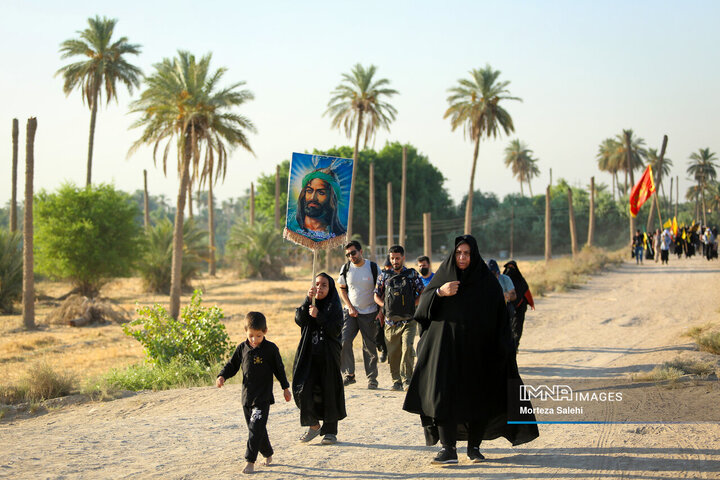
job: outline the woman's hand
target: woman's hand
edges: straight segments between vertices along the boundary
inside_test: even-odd
[[[318,313],[318,309],[315,305],[311,305],[309,309],[309,313],[313,318],[317,318]]]
[[[452,282],[448,282],[442,285],[437,291],[438,296],[444,297],[448,296],[452,296],[457,294],[459,287],[460,281],[454,281]]]
[[[316,286],[313,285],[309,290],[307,295],[310,300],[312,301],[315,296],[317,292],[317,290]]]

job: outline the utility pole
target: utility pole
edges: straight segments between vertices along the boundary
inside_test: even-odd
[[[407,152],[407,148],[403,145],[402,154],[402,172],[401,195],[400,213],[399,236],[399,245],[405,247],[406,237],[406,188]]]

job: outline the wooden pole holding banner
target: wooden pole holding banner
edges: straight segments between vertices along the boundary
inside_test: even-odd
[[[402,166],[401,189],[401,193],[399,235],[398,244],[404,247],[406,240],[406,200],[407,156],[407,148],[403,145],[402,154]]]
[[[315,286],[316,270],[317,249],[313,249],[312,273],[311,286]],[[315,295],[312,300],[312,305],[315,306]]]

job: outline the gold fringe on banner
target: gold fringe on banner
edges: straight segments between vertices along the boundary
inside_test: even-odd
[[[292,231],[287,228],[284,228],[283,233],[284,238],[296,244],[307,248],[311,250],[323,250],[343,246],[347,243],[347,236],[346,234],[334,237],[330,239],[318,242]]]

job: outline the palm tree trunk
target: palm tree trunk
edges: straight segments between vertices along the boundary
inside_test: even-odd
[[[572,194],[572,190],[568,186],[568,201],[569,223],[571,242],[571,250],[573,258],[576,258],[578,253],[578,245],[574,212]]]
[[[545,224],[545,261],[548,262],[552,258],[551,235],[551,211],[550,186],[548,185],[546,192]]]
[[[171,274],[170,301],[170,316],[175,319],[179,318],[182,281],[183,232],[184,214],[187,193],[190,180],[189,170],[192,152],[192,147],[190,134],[188,131],[185,135],[185,141],[181,171],[181,175],[176,206],[176,211],[173,235],[173,248]]]
[[[255,220],[255,197],[254,184],[255,183],[251,182],[250,193],[250,203],[249,207],[250,211],[250,227],[254,226]]]
[[[10,232],[17,232],[17,177],[18,155],[18,147],[19,125],[18,119],[13,119],[12,124],[12,178],[11,193],[10,216]]]
[[[530,179],[528,177],[527,181],[530,197],[534,197],[533,196],[531,185]]]
[[[523,181],[521,178],[520,182],[521,192],[521,196],[524,197],[523,185]]]
[[[392,183],[388,181],[387,186],[387,249],[389,250],[394,243],[393,220],[393,208],[392,187]]]
[[[375,261],[376,230],[375,207],[374,177],[374,162],[370,162],[369,169],[369,222],[368,257],[371,261]]]
[[[143,170],[144,180],[144,224],[146,232],[150,228],[149,209],[149,199],[147,183],[147,170],[145,169]]]
[[[625,135],[626,157],[626,192],[629,193],[628,187],[627,183],[628,173],[632,176],[631,163],[631,147],[629,134],[626,131]],[[630,245],[632,243],[634,234],[635,226],[635,217],[629,214]]]
[[[194,218],[193,211],[193,205],[192,186],[191,182],[188,183],[187,192],[187,197],[188,209],[189,217],[190,219]]]
[[[470,186],[468,195],[466,203],[465,220],[464,231],[465,234],[471,234],[472,220],[472,205],[474,189],[474,181],[476,169],[477,160],[479,151],[479,145],[480,137],[479,134],[477,139],[476,139],[473,157],[473,161],[471,171],[470,182]]]
[[[706,206],[704,193],[705,187],[705,182],[704,175],[702,179],[702,184],[698,185],[700,186],[700,190],[702,203],[702,210],[703,222],[704,226],[707,226],[706,211]]]
[[[355,144],[353,154],[353,167],[351,179],[351,183],[350,198],[348,210],[348,216],[347,235],[348,239],[352,239],[353,227],[354,197],[355,187],[355,181],[358,168],[359,144],[360,136],[362,128],[363,113],[360,109],[358,117],[358,121]]]
[[[402,163],[401,186],[400,212],[399,225],[399,244],[406,248],[406,196],[407,162],[407,148],[403,145],[402,154]]]
[[[214,211],[213,185],[214,181],[212,176],[213,168],[212,158],[210,161],[208,183],[208,219],[209,241],[209,258],[208,263],[210,276],[216,276],[216,270],[215,251],[216,253],[215,238]]]
[[[35,298],[34,283],[34,263],[33,248],[34,244],[33,231],[33,188],[34,166],[34,140],[37,127],[37,121],[35,117],[28,119],[26,133],[26,162],[25,185],[25,198],[23,232],[23,322],[26,329],[35,329],[35,317],[34,302]]]
[[[592,247],[594,240],[595,218],[595,188],[594,177],[591,177],[590,190],[589,218],[588,231],[587,245]]]
[[[94,137],[96,122],[98,97],[99,89],[95,87],[92,100],[92,109],[91,114],[89,138],[88,145],[88,157],[86,173],[86,187],[91,185],[92,164],[94,141]]]

